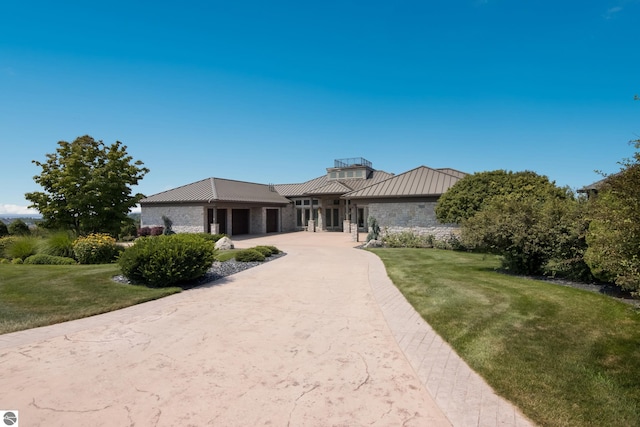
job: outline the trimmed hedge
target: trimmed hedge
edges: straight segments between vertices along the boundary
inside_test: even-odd
[[[264,254],[252,248],[248,249],[242,250],[236,253],[235,256],[236,261],[241,262],[263,262],[266,258]]]
[[[123,252],[118,261],[124,276],[135,283],[140,283],[156,287],[163,287],[198,278],[205,274],[212,264],[215,257],[215,248],[212,242],[196,234],[174,234],[149,237],[141,237],[130,247]]]

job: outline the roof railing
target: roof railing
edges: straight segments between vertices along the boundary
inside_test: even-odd
[[[354,158],[338,159],[334,160],[334,168],[343,168],[357,166],[364,166],[372,168],[372,163],[369,161],[361,157]]]

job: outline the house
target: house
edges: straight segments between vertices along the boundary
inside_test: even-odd
[[[356,237],[358,231],[367,231],[369,218],[374,217],[382,228],[390,232],[406,230],[443,237],[450,234],[455,226],[438,223],[435,217],[435,205],[439,197],[466,174],[453,169],[434,169],[422,166],[398,175],[374,169],[371,163],[363,158],[335,159],[333,167],[327,168],[326,174],[302,183],[270,185],[214,178],[209,178],[141,199],[141,226],[162,226],[164,216],[172,220],[175,232],[193,232],[224,233],[229,235],[256,234],[302,230],[313,232],[332,231],[351,233]]]

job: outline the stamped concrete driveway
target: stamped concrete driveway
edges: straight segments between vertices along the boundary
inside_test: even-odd
[[[152,426],[205,425],[228,426],[352,426],[367,425],[444,426],[451,425],[417,377],[393,338],[368,283],[369,253],[355,250],[347,235],[294,233],[237,242],[238,247],[271,242],[287,252],[286,256],[211,284],[157,301],[82,320],[0,336],[0,410],[19,410],[19,420],[23,426]]]

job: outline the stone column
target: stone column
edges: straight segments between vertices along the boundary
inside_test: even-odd
[[[307,230],[309,232],[315,232],[315,221],[312,219],[308,221],[308,225]]]

